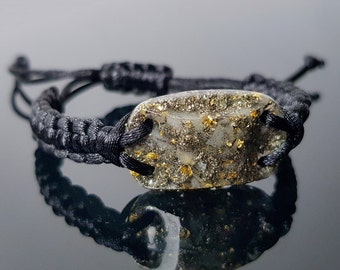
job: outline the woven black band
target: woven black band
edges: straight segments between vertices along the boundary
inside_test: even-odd
[[[40,97],[32,104],[32,114],[30,118],[31,127],[36,138],[39,143],[44,149],[54,153],[57,157],[67,157],[75,161],[93,164],[104,163],[112,163],[121,167],[126,167],[132,170],[138,170],[146,174],[152,174],[153,168],[148,165],[131,158],[123,152],[124,148],[138,142],[151,132],[152,128],[152,121],[148,120],[129,132],[125,132],[125,123],[130,115],[126,115],[114,126],[106,126],[98,119],[84,119],[66,116],[60,112],[61,105],[59,92],[54,88],[50,88],[42,93]]]
[[[310,57],[306,58],[305,65],[294,74],[286,81],[278,81],[271,79],[267,79],[260,75],[253,75],[242,81],[226,79],[186,79],[172,78],[172,72],[169,67],[146,64],[116,63],[104,65],[100,70],[90,69],[67,72],[58,70],[50,71],[31,70],[27,58],[19,57],[9,70],[17,78],[13,94],[13,102],[15,110],[30,121],[33,132],[40,145],[45,149],[59,157],[67,157],[75,161],[93,164],[104,163],[112,163],[118,166],[127,168],[144,175],[152,174],[154,168],[130,157],[124,152],[124,148],[140,141],[152,131],[152,121],[146,121],[133,130],[126,132],[124,127],[129,115],[124,116],[115,126],[107,125],[97,118],[87,119],[66,116],[62,113],[64,105],[68,100],[94,84],[101,83],[108,90],[119,90],[125,93],[132,92],[139,94],[149,92],[153,95],[162,95],[166,93],[198,89],[240,89],[260,92],[270,96],[282,107],[284,118],[279,117],[266,111],[261,115],[261,119],[265,125],[286,131],[287,135],[286,142],[274,152],[261,158],[258,163],[262,166],[273,166],[301,142],[304,131],[303,124],[309,114],[312,96],[292,84],[308,71],[323,65],[323,61]],[[60,93],[55,87],[44,91],[33,104],[21,88],[21,83],[28,83],[45,82],[63,78],[72,79]],[[28,117],[16,107],[15,98],[17,94],[21,95],[26,103],[32,106],[32,112]]]

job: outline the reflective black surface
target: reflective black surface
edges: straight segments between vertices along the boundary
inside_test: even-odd
[[[234,186],[230,188],[211,190],[175,191],[150,191],[133,198],[120,213],[116,210],[105,206],[99,197],[92,195],[88,195],[84,188],[72,185],[71,181],[63,175],[60,169],[61,160],[46,153],[39,148],[36,152],[36,174],[41,192],[45,198],[46,203],[52,206],[54,213],[59,216],[64,216],[67,223],[72,226],[78,227],[82,234],[93,238],[97,243],[118,251],[124,251],[132,255],[138,263],[149,268],[172,269],[235,269],[256,259],[266,250],[270,248],[284,235],[289,231],[292,220],[292,215],[295,211],[295,203],[297,196],[295,172],[288,157],[282,161],[278,170],[276,187],[273,195],[269,196],[260,189],[250,186]]]
[[[28,124],[16,116],[10,105],[10,93],[14,83],[8,72],[8,67],[17,56],[23,54],[29,56],[34,67],[70,69],[97,68],[105,63],[117,61],[148,62],[172,66],[176,77],[226,77],[242,79],[254,72],[278,79],[284,79],[301,63],[304,55],[313,54],[326,60],[326,67],[319,71],[309,74],[297,84],[310,92],[319,91],[322,97],[311,109],[311,114],[305,125],[305,135],[302,143],[290,153],[297,177],[298,196],[294,220],[288,233],[256,259],[242,266],[241,270],[286,269],[339,269],[340,236],[339,232],[340,222],[338,206],[340,202],[339,114],[340,88],[340,31],[339,2],[330,0],[273,2],[268,0],[250,1],[110,1],[29,1],[0,1],[0,27],[1,39],[0,62],[1,69],[0,116],[0,270],[39,269],[57,270],[62,269],[140,269],[134,257],[125,252],[117,252],[83,236],[76,228],[68,226],[62,218],[56,216],[41,196],[35,173],[35,151],[37,147]],[[61,171],[72,180],[72,185],[80,185],[90,193],[97,194],[106,206],[115,208],[120,218],[123,208],[143,214],[146,205],[151,205],[160,211],[170,211],[171,216],[182,215],[178,210],[171,212],[162,201],[158,200],[135,182],[126,170],[107,165],[90,166],[65,160]],[[101,116],[116,107],[138,103],[146,98],[105,92],[102,88],[96,87],[73,100],[66,108],[67,113],[76,116]],[[271,195],[275,179],[271,178],[251,184]],[[230,235],[229,242],[222,241],[224,235],[219,235],[216,246],[211,246],[211,253],[221,247],[242,244]],[[32,99],[51,84],[29,86],[29,94]],[[134,250],[128,252],[140,255],[145,249],[145,229],[140,237],[141,246],[140,253]],[[268,203],[268,208],[263,209],[258,205],[261,215],[267,216],[275,208]],[[214,218],[216,226],[231,221],[233,216],[225,216],[224,221]],[[155,222],[162,217],[156,213],[150,227],[165,226]],[[187,224],[191,236],[196,231],[188,225],[206,221],[192,218],[195,222]],[[155,253],[153,257],[146,252],[144,258],[154,258],[155,265],[161,253]],[[272,198],[257,191],[261,200],[272,202]],[[217,265],[227,261],[218,257],[212,261]],[[275,230],[270,230],[272,244],[280,233],[275,236]],[[224,204],[230,199],[227,194],[221,194]],[[251,216],[248,222],[256,224],[256,216]],[[241,234],[245,244],[251,236]],[[205,211],[204,205],[197,203],[197,209]],[[159,248],[165,243],[159,234]],[[206,261],[202,253],[196,262]],[[127,204],[138,195],[135,204]],[[133,214],[130,222],[121,221],[128,226],[134,219]],[[261,246],[258,254],[269,247]],[[234,206],[238,205],[236,201],[230,201]],[[250,206],[244,210],[255,210]],[[190,244],[190,237],[184,243]],[[184,198],[177,203],[184,203]],[[189,235],[183,231],[182,236]]]

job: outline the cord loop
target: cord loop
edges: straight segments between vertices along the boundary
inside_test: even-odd
[[[268,111],[264,111],[260,118],[260,119],[266,126],[282,130],[287,132],[287,137],[285,143],[282,145],[272,153],[260,158],[258,164],[261,166],[273,166],[286,155],[294,148],[300,143],[303,137],[304,133],[303,121],[293,113],[284,110],[283,114],[285,114],[283,118],[273,114]]]

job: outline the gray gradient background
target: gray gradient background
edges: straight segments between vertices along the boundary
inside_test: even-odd
[[[62,218],[54,216],[49,206],[44,203],[34,176],[34,162],[33,155],[36,145],[32,138],[28,124],[16,117],[9,106],[9,95],[13,82],[7,71],[8,66],[18,54],[27,54],[36,68],[74,68],[97,67],[106,62],[126,60],[167,64],[173,67],[177,76],[223,76],[242,78],[255,71],[274,78],[283,79],[302,63],[302,57],[309,52],[325,58],[328,62],[326,68],[309,75],[297,84],[304,89],[322,91],[322,98],[312,109],[311,116],[306,124],[306,134],[302,143],[292,154],[298,178],[298,191],[297,212],[290,232],[257,260],[241,269],[338,269],[340,244],[339,229],[340,175],[339,148],[340,61],[340,1],[269,1],[22,1],[0,1],[0,80],[1,84],[0,99],[1,146],[0,163],[1,182],[0,189],[0,270],[25,269],[139,269],[131,257],[97,245],[94,241],[81,235],[76,228],[68,227]],[[100,196],[108,206],[121,210],[131,198],[146,191],[133,181],[126,170],[107,165],[93,166],[77,164],[67,161],[62,171],[75,183]],[[86,93],[73,102],[67,109],[73,115],[101,115],[117,105],[136,101],[136,97],[105,93],[99,88]],[[273,179],[256,183],[266,190],[271,191]],[[29,88],[31,96],[36,96],[45,86],[40,85]]]

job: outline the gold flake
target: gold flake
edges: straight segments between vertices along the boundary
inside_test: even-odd
[[[227,141],[226,144],[228,147],[232,147],[233,143],[229,141]]]
[[[167,111],[163,111],[162,113],[161,111],[161,115],[164,117],[168,116],[169,113]]]
[[[224,161],[222,165],[225,167],[226,167],[233,163],[234,161],[232,159],[228,159]]]
[[[169,164],[168,164],[164,162],[162,164],[161,162],[161,167],[167,169],[169,168]]]
[[[154,160],[159,158],[159,155],[157,153],[153,152],[149,152],[145,157],[146,157],[146,159],[150,160]]]
[[[139,176],[140,176],[140,174],[134,171],[131,170],[129,171],[132,176],[136,178]]]
[[[222,252],[221,253],[220,251],[219,256],[224,257],[228,254],[224,251]]]
[[[235,172],[231,172],[227,174],[227,179],[233,179],[237,177],[239,175]]]
[[[230,231],[229,230],[231,229],[229,225],[227,224],[225,225],[224,226],[224,230]]]
[[[185,239],[189,238],[191,234],[189,230],[185,228],[182,227],[180,230],[180,235],[179,233],[180,238]]]
[[[209,103],[211,107],[212,106],[215,104],[216,100],[215,98],[211,98]]]
[[[202,121],[204,126],[209,129],[216,127],[217,123],[216,119],[215,119],[208,115],[208,116],[203,117]]]
[[[146,110],[145,108],[141,108],[140,112],[141,114],[141,115],[145,116],[147,111]]]
[[[244,144],[244,140],[238,139],[237,142],[237,149],[238,149],[242,148]]]
[[[142,151],[138,150],[136,150],[135,153],[136,156],[139,157],[142,155]]]
[[[259,100],[262,100],[263,96],[261,93],[255,92],[253,93],[253,97]]]
[[[259,117],[259,112],[257,111],[252,111],[250,115],[252,116],[250,117],[257,118]]]
[[[176,144],[177,142],[177,140],[173,138],[170,140],[172,144]]]
[[[135,213],[131,213],[128,219],[129,222],[131,222],[135,221],[139,218],[137,214]]]
[[[175,176],[170,179],[175,182],[179,182],[180,179],[177,177]]]
[[[184,123],[185,127],[191,129],[189,128],[193,128],[193,124],[192,121],[188,120],[189,121],[184,121]]]
[[[160,111],[163,111],[165,109],[164,105],[160,104],[156,104],[156,108]]]
[[[211,188],[215,186],[211,183],[204,183],[204,188]]]
[[[192,169],[190,165],[186,165],[184,166],[180,166],[180,171],[182,174],[187,176],[190,177],[194,174],[193,173]]]
[[[219,172],[219,178],[221,179],[225,179],[226,177],[226,173],[225,172],[221,172],[220,174]]]

